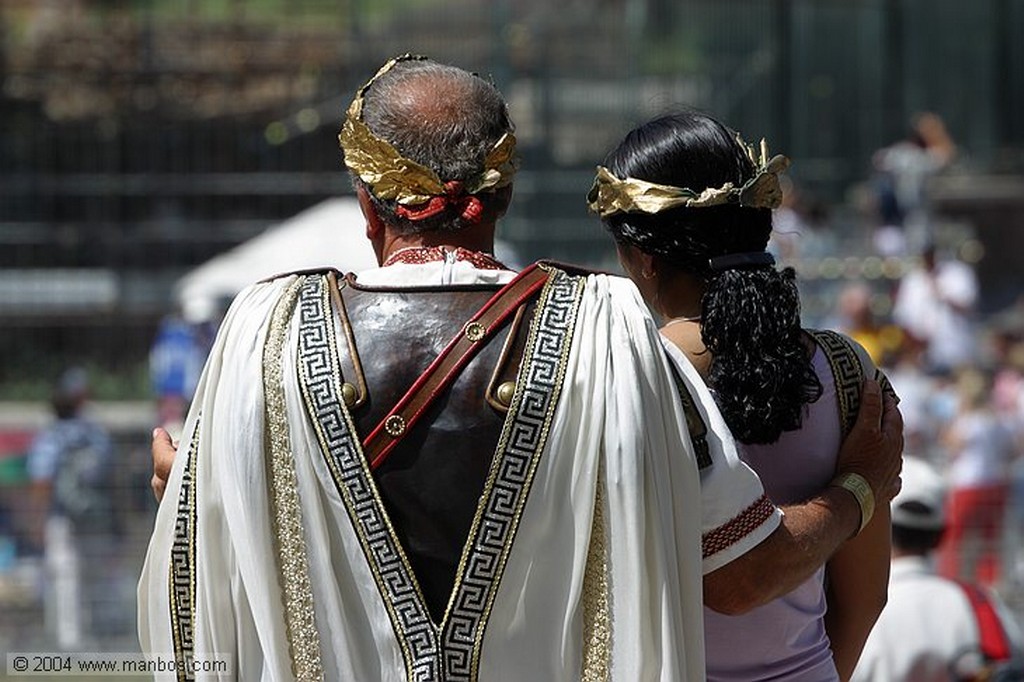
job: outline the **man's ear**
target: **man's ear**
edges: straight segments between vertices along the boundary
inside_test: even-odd
[[[366,224],[366,237],[370,241],[379,265],[383,263],[383,251],[386,234],[385,224],[380,218],[366,188],[360,184],[356,190],[357,199]]]
[[[372,242],[383,238],[384,230],[384,224],[380,219],[370,197],[368,192],[364,186],[360,185],[356,191],[359,206],[366,222],[366,236]]]

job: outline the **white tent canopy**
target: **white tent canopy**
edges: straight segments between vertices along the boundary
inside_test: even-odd
[[[324,201],[278,224],[268,228],[261,234],[206,262],[182,277],[175,285],[175,296],[187,320],[198,321],[214,315],[223,301],[232,297],[249,284],[285,272],[322,267],[333,267],[343,272],[361,270],[376,266],[376,259],[371,246],[365,235],[365,221],[354,197],[339,197]]]

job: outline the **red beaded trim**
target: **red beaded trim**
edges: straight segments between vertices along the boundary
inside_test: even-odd
[[[387,258],[383,265],[388,266],[398,263],[407,264],[424,264],[434,262],[444,261],[448,254],[453,254],[456,261],[464,261],[468,262],[478,269],[487,270],[509,270],[509,268],[488,254],[458,247],[453,250],[447,250],[443,247],[411,247],[396,252]]]
[[[729,547],[745,537],[758,527],[774,513],[775,505],[763,494],[760,498],[731,520],[702,536],[703,557],[707,558]]]

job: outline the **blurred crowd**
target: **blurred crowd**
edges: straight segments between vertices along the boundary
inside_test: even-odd
[[[859,342],[885,371],[899,395],[906,426],[906,454],[929,462],[942,474],[949,489],[947,530],[938,551],[938,570],[943,576],[975,582],[997,590],[1020,604],[1024,590],[1024,290],[1018,291],[1018,301],[1006,309],[983,313],[977,266],[980,244],[968,225],[949,230],[929,201],[929,180],[942,174],[968,172],[957,166],[961,153],[938,115],[926,112],[914,118],[909,136],[874,154],[872,174],[865,184],[869,198],[861,207],[862,239],[839,243],[830,229],[826,211],[793,188],[777,218],[774,248],[785,262],[797,263],[845,250],[841,256],[903,263],[897,277],[871,279],[853,276],[833,292],[831,308],[818,321],[821,326],[844,332]]]

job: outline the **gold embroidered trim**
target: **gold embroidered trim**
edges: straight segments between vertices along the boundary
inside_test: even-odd
[[[571,276],[551,266],[542,266],[552,272],[542,291],[530,329],[520,370],[521,375],[501,434],[484,494],[492,502],[495,484],[505,460],[511,451],[518,451],[514,430],[524,416],[521,412],[529,412],[528,426],[529,430],[540,429],[533,437],[537,440],[530,448],[533,452],[510,520],[507,538],[501,549],[496,570],[488,588],[485,605],[472,632],[473,646],[469,679],[478,680],[481,649],[487,624],[504,570],[539,461],[547,440],[565,376],[573,340],[576,319],[585,283],[585,277]],[[535,396],[526,399],[525,394],[535,392],[538,384],[549,396],[541,423],[536,423],[538,404]],[[484,513],[491,505],[480,505],[469,538],[475,538],[479,532]],[[457,575],[457,584],[462,586],[467,557],[464,553]],[[453,633],[445,627],[445,656],[450,655]],[[452,607],[450,603],[445,619],[447,625]],[[550,374],[552,359],[556,368],[554,375]],[[481,542],[467,543],[468,550]]]
[[[276,539],[279,579],[283,595],[287,635],[293,670],[297,680],[323,680],[319,635],[315,621],[314,603],[310,578],[296,472],[287,423],[283,376],[283,354],[289,326],[300,289],[305,279],[300,277],[290,284],[274,309],[263,353],[265,409],[265,437],[269,447],[268,467],[271,508]]]
[[[198,419],[187,452],[178,502],[174,541],[172,545],[168,579],[169,585],[171,628],[176,661],[180,664],[177,673],[178,682],[191,682],[194,678],[194,673],[189,666],[194,654],[194,639],[196,592],[196,478],[195,474],[199,437],[199,422]]]
[[[612,631],[604,500],[604,490],[605,480],[603,459],[599,459],[591,535],[583,585],[583,627],[582,682],[605,682],[611,678]]]
[[[438,679],[440,667],[437,626],[430,621],[421,589],[388,515],[363,453],[352,418],[341,397],[341,376],[337,335],[333,319],[328,287],[311,279],[302,294],[302,314],[298,366],[300,385],[308,416],[315,430],[321,451],[363,550],[367,564],[377,586],[403,656],[407,678],[411,680]]]

